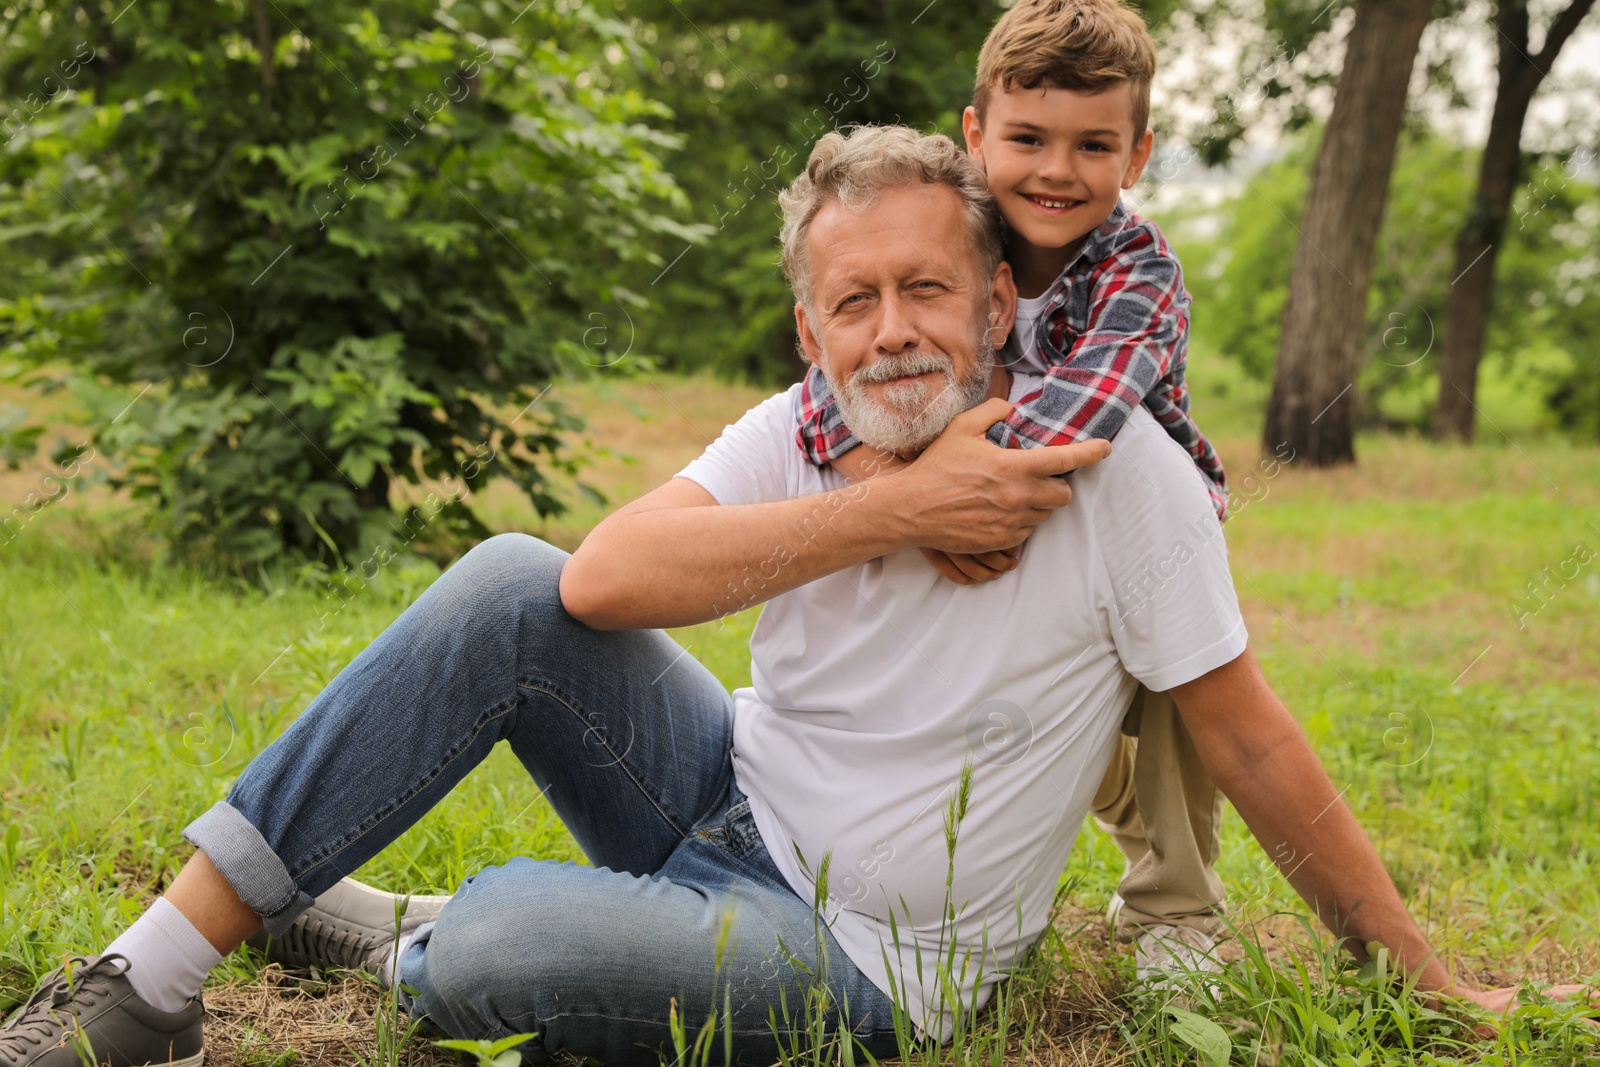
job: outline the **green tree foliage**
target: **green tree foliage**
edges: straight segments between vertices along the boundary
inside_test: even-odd
[[[1525,378],[1524,392],[1546,407],[1549,422],[1591,435],[1600,428],[1600,367],[1591,338],[1600,327],[1600,192],[1581,166],[1590,154],[1536,163],[1516,198],[1502,261],[1502,288],[1497,292],[1488,355],[1500,372]],[[1438,338],[1451,279],[1453,239],[1464,218],[1475,181],[1476,153],[1437,137],[1423,136],[1405,143],[1391,183],[1389,217],[1378,243],[1366,329],[1368,358],[1359,385],[1363,426],[1425,430],[1437,387]],[[1306,193],[1312,140],[1303,139],[1217,211],[1218,230],[1211,240],[1183,242],[1188,284],[1194,296],[1195,334],[1264,382],[1271,379],[1297,234],[1286,220],[1298,218]]]
[[[829,0],[776,4],[744,0],[627,0],[618,17],[631,17],[652,61],[636,73],[646,94],[669,105],[683,146],[666,158],[693,205],[691,218],[715,231],[704,246],[666,243],[656,249],[671,268],[638,278],[637,287],[651,295],[652,308],[636,321],[639,345],[678,369],[711,368],[723,374],[776,384],[794,380],[805,368],[796,352],[792,297],[778,267],[778,192],[800,172],[815,140],[830,129],[854,123],[903,123],[960,140],[960,114],[971,101],[978,51],[1004,6],[994,0],[962,4],[907,0]],[[1158,30],[1185,4],[1181,0],[1147,0],[1137,5]]]
[[[1203,118],[1180,133],[1193,143],[1199,159],[1210,166],[1226,162],[1245,135],[1253,128],[1272,127],[1291,133],[1309,126],[1316,118],[1313,99],[1338,81],[1338,50],[1330,39],[1353,0],[1218,0],[1208,4],[1173,4],[1174,30],[1163,41],[1165,56],[1184,55],[1192,70],[1179,92],[1189,104],[1203,104]]]
[[[1160,41],[1162,59],[1169,67],[1181,58],[1182,74],[1166,86],[1173,99],[1181,101],[1187,114],[1163,128],[1194,145],[1196,158],[1209,166],[1225,163],[1249,132],[1296,134],[1322,119],[1337,83],[1353,0],[1172,0],[1142,5],[1149,21],[1163,30]],[[1425,110],[1434,108],[1459,109],[1470,103],[1458,77],[1462,71],[1456,33],[1426,33],[1416,62],[1424,84],[1407,96],[1408,122],[1419,130],[1426,129]],[[1458,29],[1477,26],[1485,7],[1467,0],[1435,0],[1432,24]]]
[[[670,106],[683,146],[666,160],[689,196],[692,220],[713,230],[703,247],[665,241],[655,249],[672,267],[637,279],[654,306],[637,322],[639,345],[681,369],[713,368],[721,373],[775,383],[794,380],[803,368],[795,350],[792,297],[778,267],[778,192],[799,173],[815,140],[829,130],[852,123],[902,122],[959,136],[959,115],[970,99],[978,49],[1001,8],[992,2],[961,4],[867,0],[773,4],[742,0],[629,0],[625,10],[652,60],[635,75],[644,93]]]
[[[553,379],[598,361],[582,342],[595,311],[642,302],[623,282],[634,264],[660,265],[652,249],[696,234],[673,218],[687,205],[658,158],[676,143],[654,127],[667,113],[635,89],[595,87],[593,71],[639,58],[630,27],[580,6],[391,0],[373,5],[282,0],[229,0],[201,7],[90,2],[65,8],[40,1],[13,11],[0,51],[0,79],[11,107],[3,166],[5,256],[23,267],[0,285],[0,346],[29,364],[66,361],[89,394],[97,382],[150,386],[119,418],[111,407],[98,424],[99,443],[122,458],[122,482],[159,505],[176,544],[237,563],[325,549],[339,556],[394,536],[390,489],[404,481],[443,485],[402,529],[433,521],[483,533],[460,497],[492,477],[510,478],[544,514],[559,508],[546,473],[567,466],[558,435],[577,423],[552,400],[533,402]],[[35,111],[30,94],[60,83],[71,61],[80,69]]]
[[[1593,182],[1595,152],[1582,148],[1564,158],[1547,160],[1534,168],[1514,199],[1505,250],[1499,265],[1487,355],[1529,374],[1530,390],[1543,399],[1561,426],[1592,441],[1600,441],[1600,351],[1594,340],[1600,333],[1600,187]]]

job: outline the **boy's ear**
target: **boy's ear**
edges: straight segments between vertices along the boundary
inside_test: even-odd
[[[1153,150],[1153,131],[1147,129],[1135,146],[1128,165],[1125,171],[1121,185],[1122,189],[1130,189],[1136,183],[1148,163]]]
[[[821,347],[813,333],[803,303],[796,302],[795,313],[800,352],[805,361],[814,366],[821,368]]]
[[[982,149],[982,133],[978,116],[974,106],[969,105],[965,108],[962,118],[962,128],[967,150],[980,166],[985,166]]]

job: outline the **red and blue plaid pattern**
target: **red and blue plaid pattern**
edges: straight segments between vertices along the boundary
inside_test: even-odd
[[[1189,296],[1183,284],[1180,265],[1156,225],[1119,206],[1089,237],[1049,290],[1035,338],[1011,338],[1008,351],[1030,345],[1050,368],[1038,389],[1022,397],[1006,420],[993,425],[986,436],[1000,447],[1039,447],[1097,438],[1112,439],[1141,402],[1191,457],[1206,481],[1218,518],[1226,518],[1228,491],[1222,462],[1189,413],[1190,399],[1185,384]],[[824,466],[860,443],[843,421],[824,375],[812,366],[797,399],[797,444],[815,466]]]

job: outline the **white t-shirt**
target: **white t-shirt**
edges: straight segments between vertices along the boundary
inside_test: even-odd
[[[1040,353],[1039,346],[1034,343],[1035,334],[1047,303],[1049,290],[1035,298],[1018,298],[1014,326],[1005,350],[1009,361],[1005,364],[1015,372],[1030,373],[1034,371],[1046,374],[1050,368]]]
[[[1136,683],[1164,691],[1235,659],[1247,645],[1220,526],[1191,460],[1142,407],[1119,434],[1111,458],[1072,475],[1074,499],[1034,530],[1017,569],[992,582],[961,587],[943,577],[913,548],[830,574],[766,602],[751,640],[753,686],[734,691],[733,770],[776,865],[802,899],[815,900],[814,875],[830,853],[828,920],[841,947],[867,976],[906,1005],[923,1029],[949,1039],[952,1024],[935,976],[936,960],[954,932],[962,1004],[979,1005],[1042,932],[1069,851],[1106,768]],[[794,387],[754,407],[681,472],[726,506],[807,496],[849,485],[835,469],[812,466],[795,444]],[[969,806],[954,853],[953,924],[944,921],[948,862],[943,819],[967,758],[974,762]],[[1038,378],[1016,374],[1011,399],[1036,387]]]

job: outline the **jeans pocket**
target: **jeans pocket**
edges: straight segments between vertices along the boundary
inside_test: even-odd
[[[759,846],[762,842],[751,811],[750,802],[746,799],[739,802],[730,808],[725,818],[724,825],[731,847],[736,848],[739,853],[744,853],[753,846]]]
[[[748,858],[752,848],[762,849],[762,842],[751,812],[750,802],[734,787],[731,797],[732,803],[724,812],[719,821],[701,826],[692,831],[693,835],[714,845],[721,850],[735,857]]]

